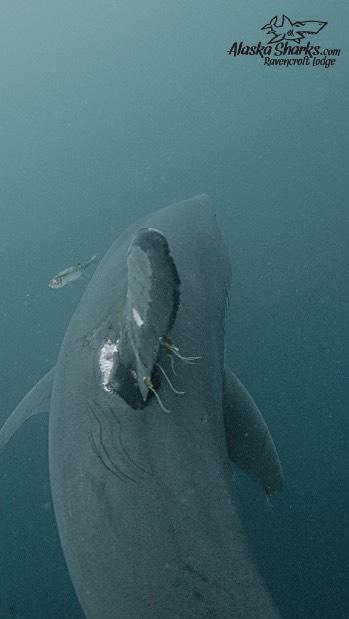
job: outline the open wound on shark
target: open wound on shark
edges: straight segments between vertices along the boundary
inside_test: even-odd
[[[279,616],[246,549],[234,501],[233,462],[264,486],[268,495],[281,489],[283,477],[278,455],[264,419],[245,387],[224,363],[224,325],[231,274],[229,257],[207,197],[198,196],[150,214],[126,230],[114,243],[97,268],[73,316],[62,343],[56,366],[26,395],[0,430],[0,449],[26,419],[39,412],[49,411],[49,455],[50,479],[56,519],[68,570],[87,619],[188,619],[207,617],[218,619],[265,619]]]

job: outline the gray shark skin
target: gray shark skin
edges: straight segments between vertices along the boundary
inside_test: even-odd
[[[35,387],[7,421],[5,439],[0,431],[0,446],[4,446],[14,429],[49,401],[49,470],[55,513],[65,558],[76,593],[88,619],[271,619],[279,616],[248,554],[234,503],[231,460],[262,484],[269,494],[282,487],[282,471],[272,438],[252,398],[231,371],[224,366],[224,321],[231,276],[229,258],[206,196],[199,196],[153,213],[131,227],[118,238],[99,265],[74,314],[63,341],[55,369],[41,381],[36,402]],[[164,371],[178,392],[172,390]],[[42,396],[47,383],[47,397]]]

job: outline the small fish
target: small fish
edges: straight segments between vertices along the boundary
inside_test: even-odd
[[[84,263],[79,263],[76,265],[71,266],[61,271],[52,278],[49,282],[49,287],[53,289],[57,289],[62,288],[68,284],[78,279],[86,268],[96,260],[97,255],[93,255],[89,260]]]

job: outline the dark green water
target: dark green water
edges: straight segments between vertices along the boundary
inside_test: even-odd
[[[0,120],[1,177],[0,218],[0,329],[1,333],[0,422],[4,421],[19,399],[55,361],[65,328],[90,276],[59,292],[47,288],[48,279],[65,266],[106,250],[121,230],[141,215],[196,193],[209,192],[232,256],[233,282],[227,328],[227,356],[263,410],[281,454],[286,480],[285,490],[268,505],[260,488],[238,475],[242,514],[259,567],[284,618],[348,619],[349,615],[349,575],[348,337],[348,72],[348,3],[321,1],[275,6],[275,2],[139,1],[2,0],[0,17],[1,75]],[[47,463],[47,420],[43,415],[25,425],[0,457],[0,619],[82,619],[60,550],[50,499]],[[279,11],[294,20],[327,20],[324,30],[309,40],[324,47],[342,49],[334,66],[265,66],[262,58],[229,56],[226,51],[234,41],[267,41],[260,29]]]

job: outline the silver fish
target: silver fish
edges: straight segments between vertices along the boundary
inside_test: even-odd
[[[77,265],[73,265],[57,273],[54,277],[50,279],[48,286],[53,289],[59,289],[76,280],[80,277],[83,271],[96,260],[97,256],[98,255],[94,255],[88,260],[84,263],[78,263]]]

